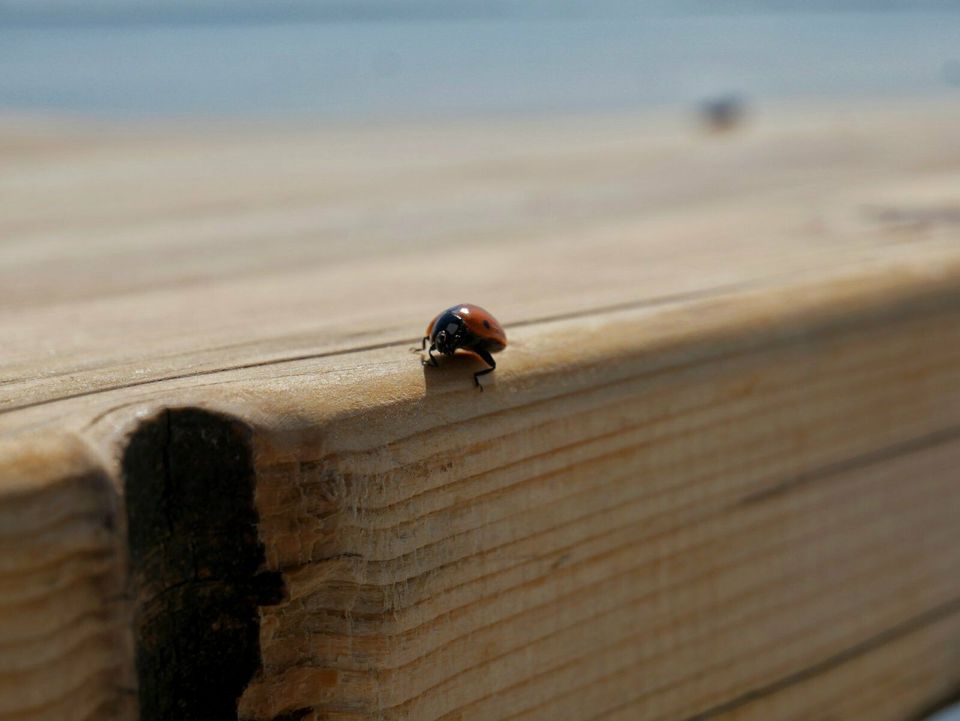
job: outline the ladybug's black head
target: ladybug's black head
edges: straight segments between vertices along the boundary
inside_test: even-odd
[[[438,352],[447,355],[453,355],[457,348],[463,344],[466,333],[466,325],[462,319],[451,312],[445,313],[435,322],[431,342],[435,345]]]

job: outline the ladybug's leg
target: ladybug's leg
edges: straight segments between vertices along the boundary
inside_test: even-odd
[[[431,345],[428,351],[429,361],[423,361],[423,364],[433,366],[435,367],[439,365],[437,359],[433,355],[434,350],[436,350],[436,345]]]
[[[491,354],[485,350],[479,349],[472,349],[480,358],[490,365],[490,368],[475,372],[474,375],[475,385],[482,391],[484,390],[482,385],[479,380],[479,376],[487,374],[496,369],[496,363]]]
[[[419,349],[415,347],[410,348],[410,352],[421,352],[426,349],[427,341],[429,340],[429,336],[424,336],[422,339],[422,343]]]

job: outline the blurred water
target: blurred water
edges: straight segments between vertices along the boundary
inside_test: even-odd
[[[746,11],[716,15],[695,9],[687,12],[611,12],[609,1],[602,12],[582,3],[554,16],[544,12],[381,15],[349,19],[201,16],[154,21],[111,15],[28,18],[0,10],[0,111],[60,111],[98,115],[181,116],[315,115],[333,117],[465,115],[480,113],[599,110],[684,104],[731,91],[755,99],[960,95],[960,12],[934,9],[923,12],[770,12]]]

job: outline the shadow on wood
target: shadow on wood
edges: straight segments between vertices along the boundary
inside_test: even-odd
[[[261,573],[265,553],[257,535],[257,515],[254,505],[254,470],[248,429],[236,420],[197,409],[170,409],[143,423],[130,438],[122,462],[128,519],[130,560],[134,587],[136,664],[139,685],[140,717],[143,721],[236,719],[238,697],[260,666],[258,606],[282,599],[282,582],[278,573]]]

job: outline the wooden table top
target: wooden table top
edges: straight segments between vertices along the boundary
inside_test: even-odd
[[[769,290],[789,299],[789,288],[895,275],[915,289],[930,281],[953,283],[960,268],[960,141],[960,107],[940,103],[897,108],[849,107],[800,112],[781,109],[756,115],[730,133],[711,133],[680,115],[504,119],[348,127],[117,127],[9,120],[0,124],[0,364],[0,430],[9,434],[44,423],[76,428],[114,407],[189,389],[182,398],[201,403],[214,386],[232,382],[255,396],[262,381],[314,369],[337,381],[372,372],[357,353],[378,352],[375,362],[413,368],[413,393],[423,392],[422,372],[406,350],[437,311],[458,302],[475,302],[496,314],[515,343],[503,354],[498,373],[509,372],[527,337],[564,318],[611,324],[608,333],[617,334],[616,313],[674,309]],[[560,357],[579,340],[559,333],[544,349]]]

